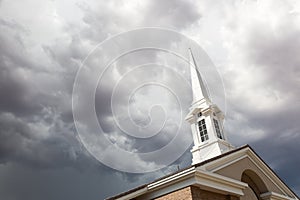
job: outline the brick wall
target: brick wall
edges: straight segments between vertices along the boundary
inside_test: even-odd
[[[163,196],[155,199],[156,200],[239,200],[239,198],[237,197],[215,193],[203,190],[194,186],[190,186]]]
[[[191,187],[188,187],[181,189],[171,193],[155,199],[156,200],[192,200],[192,198]]]
[[[238,200],[239,198],[228,195],[225,195],[212,192],[208,191],[202,190],[201,189],[194,186],[191,186],[192,195],[192,199],[195,200]]]

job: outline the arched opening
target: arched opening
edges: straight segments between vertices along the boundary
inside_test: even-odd
[[[249,187],[244,191],[244,196],[241,197],[240,200],[260,200],[260,195],[268,191],[267,187],[266,186],[259,176],[253,171],[251,170],[245,170],[242,175],[241,180],[243,182],[247,183]]]

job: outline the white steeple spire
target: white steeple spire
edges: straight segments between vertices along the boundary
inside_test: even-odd
[[[189,114],[187,115],[186,119],[191,125],[192,134],[193,136],[194,146],[191,151],[193,157],[192,164],[196,164],[211,158],[219,155],[225,152],[234,148],[227,140],[223,128],[223,124],[224,116],[222,112],[217,105],[213,104],[210,99],[200,74],[194,57],[191,49],[189,49],[189,63],[190,67],[192,88],[193,96],[193,101],[191,105]]]
[[[189,60],[191,79],[193,95],[193,104],[200,101],[204,99],[209,100],[208,92],[207,91],[204,84],[200,74],[198,70],[196,69],[198,68],[193,54],[191,49],[189,47]]]

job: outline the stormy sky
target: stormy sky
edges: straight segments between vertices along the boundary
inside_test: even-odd
[[[27,0],[0,0],[0,199],[15,200],[103,199],[152,180],[190,165],[191,157],[189,152],[191,137],[189,126],[184,120],[192,99],[187,63],[167,52],[150,49],[132,52],[117,59],[109,65],[101,65],[101,58],[108,60],[128,49],[134,49],[142,42],[175,49],[185,55],[186,46],[172,43],[181,34],[195,41],[206,54],[201,54],[195,48],[195,54],[200,66],[208,67],[202,73],[213,98],[226,113],[225,128],[229,141],[237,147],[248,143],[296,193],[300,194],[299,168],[300,164],[300,129],[299,125],[300,109],[300,2],[296,0],[261,1],[247,0],[214,1],[208,0],[155,0],[111,1],[81,0],[49,1]],[[145,27],[157,27],[174,32],[168,35],[164,30],[159,35],[151,34],[145,29],[137,35],[133,34],[126,35],[127,31]],[[171,144],[167,155],[179,153],[168,160],[163,153],[144,157],[140,154],[163,149]],[[106,146],[105,139],[130,154],[121,154]],[[101,131],[91,125],[92,114],[87,110],[93,110]],[[83,69],[84,80],[79,81],[77,72]],[[75,115],[77,124],[74,122],[74,108],[81,114]],[[79,92],[74,100],[74,88]],[[96,143],[86,142],[89,137]],[[90,92],[95,92],[90,102]]]

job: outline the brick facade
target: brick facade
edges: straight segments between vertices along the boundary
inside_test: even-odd
[[[220,194],[204,190],[201,190],[200,188],[193,186],[191,186],[192,196],[192,200],[239,200],[239,198],[233,196]]]
[[[194,186],[190,186],[171,193],[155,199],[156,200],[239,200],[239,198],[233,196],[220,194],[203,190],[202,190],[199,188]]]
[[[192,194],[191,187],[187,187],[182,189],[181,189],[177,191],[171,193],[155,199],[156,200],[192,200]]]

